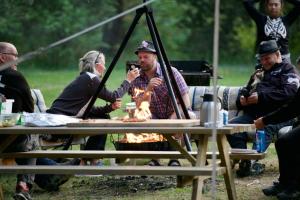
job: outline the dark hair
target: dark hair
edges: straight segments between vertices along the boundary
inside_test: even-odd
[[[265,5],[266,7],[269,2],[269,0],[265,0]],[[282,0],[280,0],[281,6],[282,7],[283,7],[284,1]]]

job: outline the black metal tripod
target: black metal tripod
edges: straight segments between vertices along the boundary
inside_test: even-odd
[[[168,59],[157,29],[154,19],[153,14],[151,9],[146,6],[142,7],[144,8],[137,9],[135,17],[118,50],[97,89],[86,109],[83,115],[83,118],[86,119],[90,111],[96,100],[99,93],[103,88],[111,73],[113,69],[121,55],[128,41],[142,14],[146,15],[147,24],[149,29],[154,46],[156,51],[157,57],[161,67],[164,79],[166,83],[172,102],[174,109],[178,119],[182,118],[180,114],[179,108],[176,101],[175,94],[181,106],[186,119],[190,119],[188,112],[181,95],[176,81],[172,71],[171,66]],[[191,145],[187,134],[184,134],[184,140],[188,151],[191,151]]]

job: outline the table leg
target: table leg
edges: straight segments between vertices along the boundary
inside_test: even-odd
[[[227,140],[226,135],[222,134],[218,134],[217,137],[217,143],[221,161],[221,166],[225,167],[226,169],[226,171],[224,175],[224,178],[227,191],[228,199],[231,200],[236,200],[237,198],[236,191],[233,174],[232,171],[231,163],[229,155],[229,145]]]
[[[167,135],[168,134],[164,135],[164,136],[171,145],[182,154],[187,158],[185,159],[188,159],[194,166],[196,162],[196,159],[191,155],[179,144],[177,140],[175,140],[171,135]]]
[[[196,167],[205,166],[206,162],[206,158],[208,142],[208,135],[202,135],[199,137],[198,146],[198,150],[197,154]],[[202,177],[198,176],[193,179],[192,196],[192,200],[196,200],[201,199],[202,195],[203,181],[208,177]]]

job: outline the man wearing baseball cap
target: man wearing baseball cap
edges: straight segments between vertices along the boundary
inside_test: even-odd
[[[148,41],[142,41],[134,53],[138,56],[138,61],[141,69],[140,72],[140,76],[131,82],[130,96],[131,94],[138,107],[142,101],[148,101],[150,104],[150,109],[153,119],[173,119],[177,118],[175,113],[171,99],[163,76],[161,67],[157,60],[156,51],[152,42]],[[195,118],[195,114],[191,111],[190,106],[189,93],[189,89],[183,77],[176,68],[172,67],[172,70],[180,92],[186,107],[188,110],[191,118]],[[170,160],[168,166],[178,166],[181,164],[176,160]],[[145,91],[138,95],[134,94],[134,90],[135,88],[139,89]],[[160,165],[160,163],[156,160],[151,160],[149,165]]]
[[[236,103],[239,110],[243,110],[244,111],[243,115],[234,118],[228,123],[237,124],[251,124],[256,119],[274,111],[292,99],[295,95],[299,86],[299,77],[293,65],[282,61],[279,49],[275,40],[262,41],[259,46],[259,55],[262,68],[257,70],[251,77],[246,88],[247,92],[242,92],[239,96]],[[244,177],[253,174],[258,174],[263,172],[264,166],[258,163],[252,163],[252,171],[251,168],[251,160],[242,160],[239,164],[239,168],[236,173],[240,177]],[[242,133],[236,133],[227,137],[232,148],[247,149],[247,132]],[[269,126],[264,129],[266,134],[267,142],[266,148],[268,147],[274,133],[284,126],[290,125],[293,122],[288,121],[280,124]]]

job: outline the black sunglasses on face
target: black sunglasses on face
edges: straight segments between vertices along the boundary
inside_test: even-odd
[[[12,55],[16,57],[18,57],[18,54],[6,52],[0,52],[0,54],[11,55]]]

